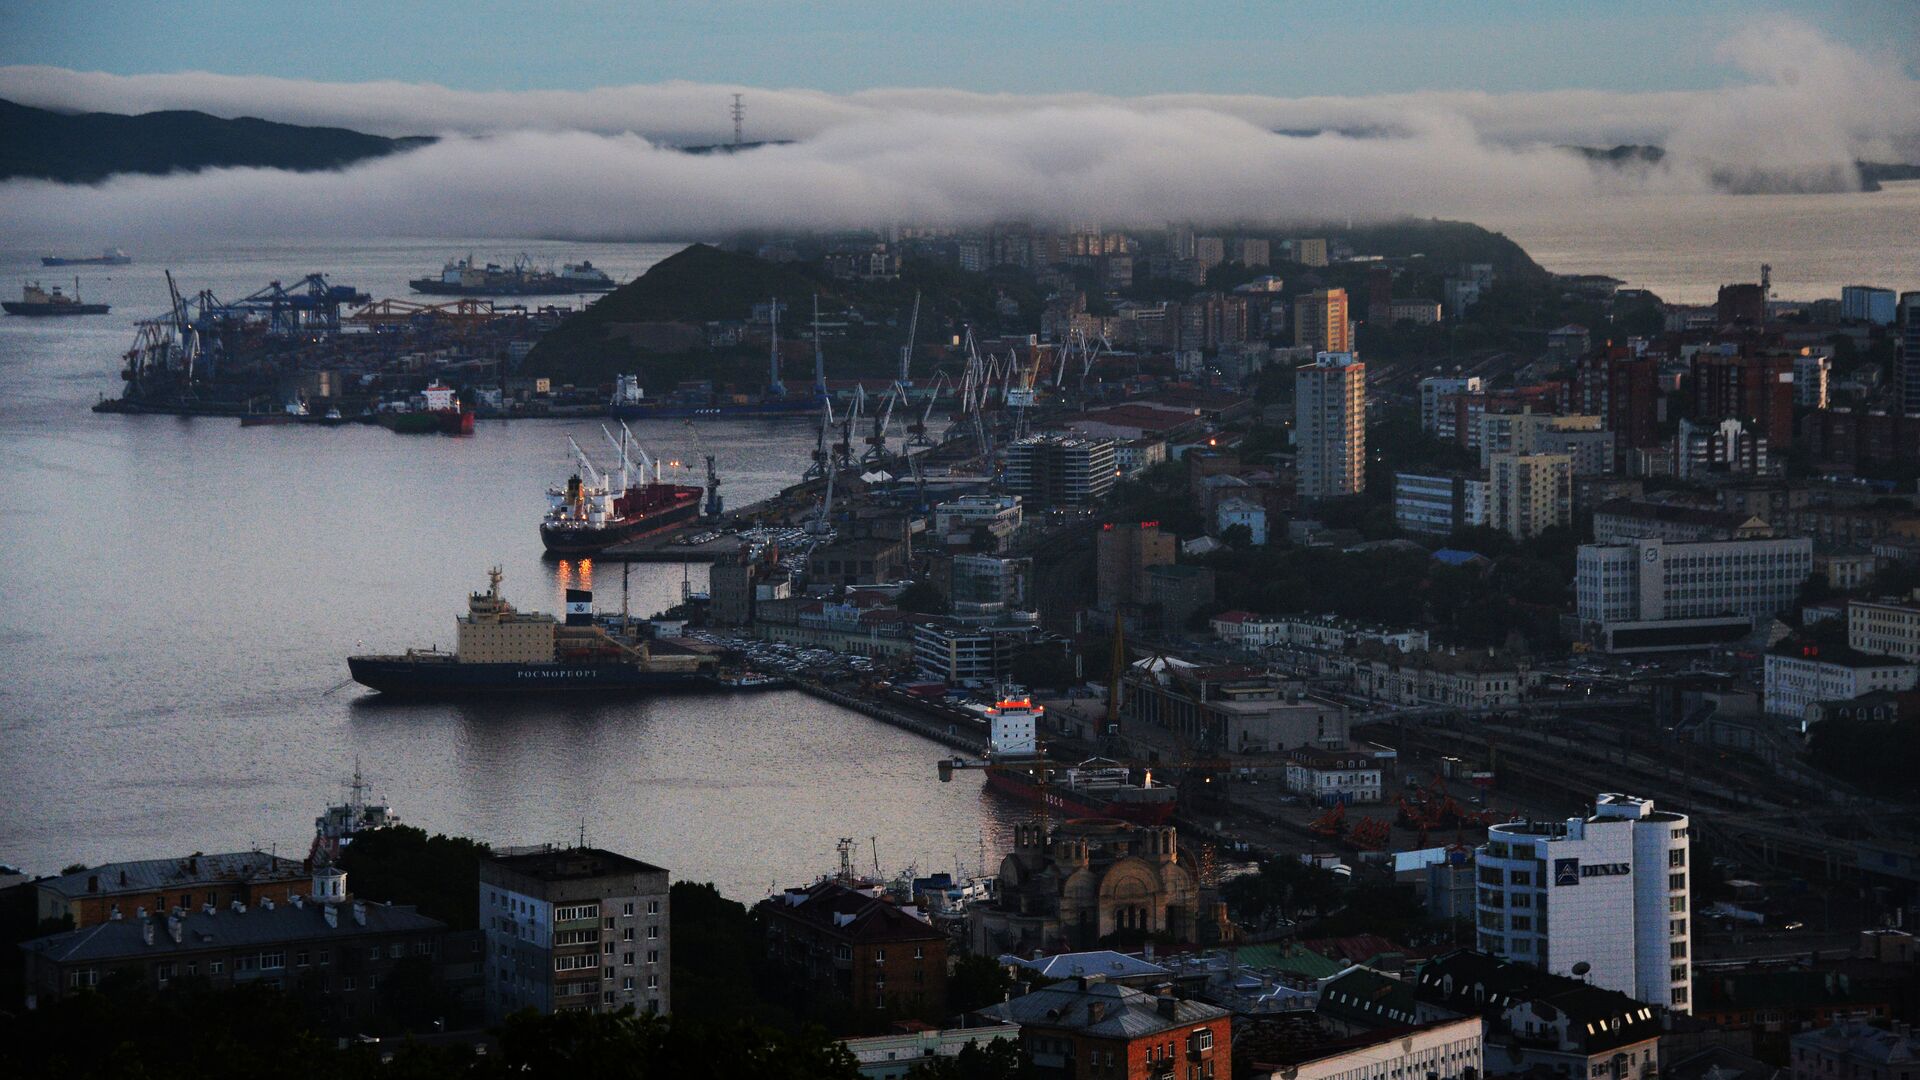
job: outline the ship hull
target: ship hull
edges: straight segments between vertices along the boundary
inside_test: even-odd
[[[437,434],[468,435],[473,433],[475,417],[473,410],[455,411],[430,411],[381,414],[380,422],[396,433],[409,434]]]
[[[719,418],[741,416],[765,416],[816,415],[822,406],[819,398],[784,398],[745,403],[721,403],[709,405],[692,405],[669,403],[609,406],[612,418],[622,420]]]
[[[477,695],[573,692],[603,692],[636,693],[712,689],[717,685],[710,676],[694,673],[648,671],[629,664],[559,664],[461,663],[451,660],[380,656],[355,656],[347,659],[352,679],[383,694],[407,697],[446,697]]]
[[[35,317],[101,315],[109,313],[110,306],[106,304],[88,304],[84,303],[64,304],[44,304],[9,301],[0,303],[7,314]]]
[[[436,295],[487,296],[562,296],[580,293],[601,293],[613,291],[618,285],[612,282],[571,282],[555,279],[532,282],[506,282],[482,285],[463,285],[445,282],[435,279],[414,279],[409,282],[409,288],[414,292]]]
[[[541,537],[547,553],[563,557],[595,554],[611,546],[684,527],[697,519],[700,507],[697,495],[693,500],[685,504],[600,528],[555,528],[542,523]]]
[[[1133,802],[1099,799],[1060,785],[1034,783],[1024,771],[990,768],[986,772],[986,786],[991,790],[1013,797],[1050,813],[1068,817],[1094,817],[1111,818],[1149,826],[1164,824],[1174,814],[1175,802],[1171,799],[1153,802]]]

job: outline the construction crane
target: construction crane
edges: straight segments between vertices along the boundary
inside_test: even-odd
[[[905,344],[901,347],[899,369],[897,377],[898,384],[904,387],[911,387],[910,367],[917,331],[917,323],[921,300],[921,291],[916,290],[908,334]]]
[[[721,480],[717,473],[715,455],[707,450],[699,434],[698,429],[691,419],[683,420],[696,449],[704,457],[705,471],[706,498],[704,512],[710,518],[718,518],[723,512],[723,500],[720,494]]]

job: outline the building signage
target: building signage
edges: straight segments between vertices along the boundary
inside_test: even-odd
[[[1577,886],[1583,878],[1631,875],[1631,863],[1599,863],[1583,865],[1578,858],[1562,858],[1554,860],[1554,883],[1555,887],[1568,886]]]

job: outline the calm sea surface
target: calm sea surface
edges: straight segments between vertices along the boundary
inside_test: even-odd
[[[563,571],[542,560],[536,529],[546,486],[567,476],[566,434],[590,448],[603,443],[596,421],[481,422],[474,438],[406,437],[376,427],[242,429],[235,419],[99,416],[86,408],[116,386],[133,319],[165,310],[164,267],[183,284],[229,298],[316,270],[380,296],[407,296],[404,282],[467,250],[504,262],[521,249],[558,261],[586,255],[624,281],[675,249],[661,246],[384,242],[348,245],[284,244],[137,253],[137,266],[79,269],[83,296],[114,304],[111,315],[61,321],[0,318],[0,860],[45,873],[68,864],[270,845],[303,856],[314,819],[358,761],[411,824],[508,843],[587,840],[652,860],[747,901],[832,868],[836,837],[874,838],[884,865],[939,870],[996,860],[1015,809],[982,791],[978,773],[937,782],[938,745],[795,693],[583,703],[388,706],[344,683],[349,652],[451,642],[455,615],[497,562],[508,597],[527,609],[558,611]],[[812,444],[805,422],[745,421],[701,425],[735,506],[766,496],[798,477]],[[648,614],[678,600],[681,567],[635,565],[632,608]],[[674,459],[696,454],[683,423],[661,422],[635,430],[649,449]],[[0,251],[0,283],[15,297],[21,280],[45,278],[36,251]],[[619,567],[591,568],[603,608],[618,609]]]
[[[564,571],[541,560],[535,526],[545,487],[567,475],[565,434],[594,445],[595,422],[482,422],[474,438],[403,437],[373,427],[241,429],[236,421],[92,415],[86,406],[118,389],[117,370],[135,319],[165,310],[163,270],[228,299],[318,270],[380,296],[407,297],[405,282],[461,252],[506,263],[519,250],[557,261],[588,257],[624,280],[671,252],[670,246],[481,241],[287,242],[136,252],[138,266],[77,269],[85,297],[114,304],[111,316],[58,321],[0,318],[0,860],[45,873],[67,864],[262,845],[303,854],[313,821],[357,761],[411,823],[506,844],[587,838],[667,866],[747,900],[830,867],[836,837],[874,838],[888,868],[948,869],[996,860],[1018,811],[981,791],[977,773],[934,781],[939,746],[796,694],[596,703],[383,706],[344,682],[347,653],[452,641],[452,619],[491,564],[503,565],[508,596],[528,609],[557,610]],[[1852,196],[1618,198],[1566,206],[1528,206],[1486,219],[1554,270],[1608,272],[1674,301],[1709,302],[1718,283],[1753,280],[1764,260],[1785,298],[1831,296],[1852,282],[1920,289],[1920,182]],[[811,446],[805,423],[766,421],[702,424],[736,506],[771,493],[796,477]],[[678,598],[680,568],[635,566],[633,608],[648,613]],[[0,292],[62,275],[38,267],[38,250],[0,249]],[[651,452],[692,459],[697,451],[682,424],[638,429]],[[618,570],[594,568],[604,607],[617,604]]]
[[[1709,195],[1624,196],[1564,203],[1542,202],[1516,205],[1504,212],[1471,218],[1508,234],[1545,267],[1556,272],[1601,272],[1625,279],[1630,287],[1650,289],[1669,302],[1712,303],[1719,284],[1758,281],[1762,263],[1772,265],[1775,296],[1796,301],[1838,297],[1842,285],[1869,284],[1901,290],[1920,290],[1920,180],[1886,184],[1880,192],[1820,195],[1737,196]]]

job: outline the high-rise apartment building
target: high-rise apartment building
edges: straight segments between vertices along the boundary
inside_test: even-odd
[[[1920,290],[1901,293],[1897,308],[1898,327],[1896,364],[1903,414],[1910,416],[1920,415]]]
[[[1561,975],[1577,976],[1598,987],[1681,1012],[1691,1011],[1689,823],[1685,815],[1656,810],[1651,800],[1620,794],[1601,794],[1591,815],[1558,822],[1523,821],[1491,826],[1476,859],[1480,883],[1477,911],[1479,949]]]
[[[1571,526],[1572,520],[1573,461],[1570,456],[1562,454],[1530,453],[1526,454],[1495,454],[1490,459],[1487,486],[1487,524],[1518,539],[1526,539],[1538,535],[1547,528]]]
[[[1149,594],[1148,570],[1153,566],[1174,564],[1177,539],[1172,533],[1162,531],[1157,522],[1122,522],[1104,525],[1096,538],[1097,580],[1097,606],[1108,612],[1124,605],[1147,603]]]
[[[1569,386],[1572,412],[1601,416],[1604,427],[1616,433],[1616,445],[1622,449],[1643,449],[1659,444],[1659,411],[1658,362],[1654,356],[1637,355],[1628,348],[1611,346],[1576,359]]]
[[[1347,295],[1344,289],[1327,289],[1299,296],[1295,302],[1294,325],[1296,347],[1313,347],[1317,352],[1346,353],[1352,352],[1352,330]]]
[[[1365,487],[1366,433],[1366,401],[1365,366],[1351,352],[1319,352],[1314,363],[1296,369],[1295,394],[1298,494],[1303,499],[1336,498],[1360,493]]]
[[[1865,321],[1877,325],[1889,325],[1894,322],[1896,307],[1896,293],[1891,289],[1860,285],[1844,286],[1841,292],[1841,314],[1843,319]]]
[[[491,1022],[528,1007],[544,1014],[570,1010],[612,1012],[628,1007],[651,1014],[670,1012],[669,874],[666,869],[598,848],[504,849],[481,859],[478,890],[480,925],[486,937],[485,986],[486,1013]]]
[[[1788,354],[1718,354],[1702,352],[1693,360],[1694,419],[1715,422],[1726,419],[1747,420],[1773,446],[1789,446],[1793,438],[1794,358]]]
[[[1005,450],[1005,484],[1010,493],[1020,496],[1027,505],[1042,507],[1095,505],[1106,497],[1117,480],[1117,462],[1113,440],[1034,436],[1011,443]]]

